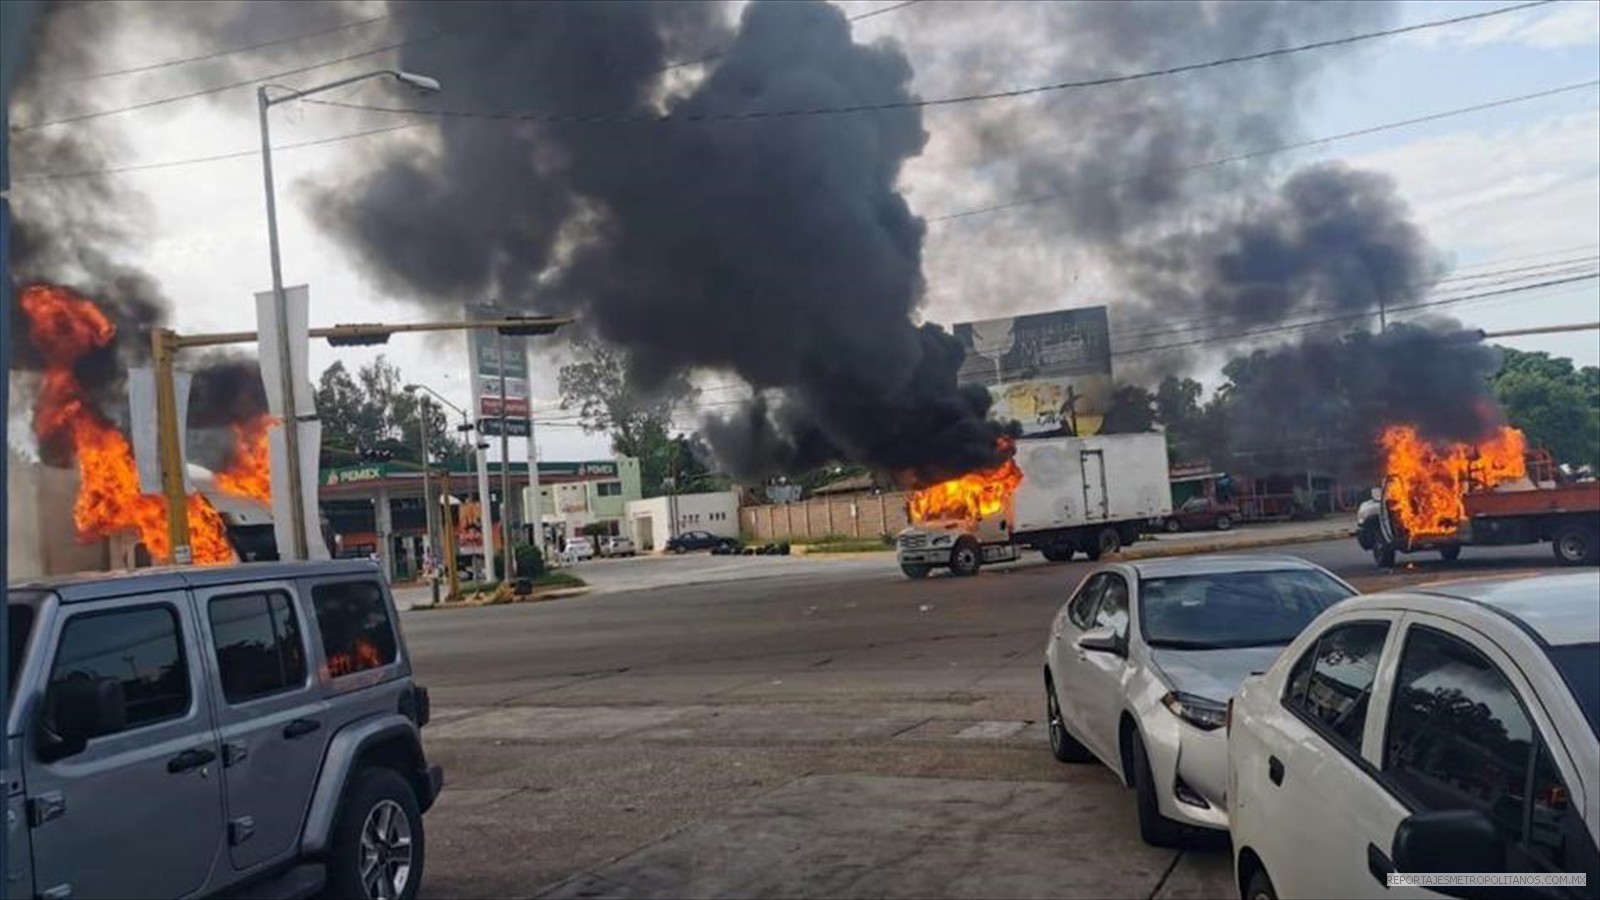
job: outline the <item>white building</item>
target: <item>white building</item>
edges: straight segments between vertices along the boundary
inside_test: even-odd
[[[733,538],[739,537],[738,491],[729,491],[665,496],[629,501],[626,506],[627,532],[641,553],[662,549],[669,538],[690,531],[702,531]]]

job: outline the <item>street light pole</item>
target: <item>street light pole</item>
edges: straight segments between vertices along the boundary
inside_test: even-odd
[[[430,552],[438,552],[438,535],[436,527],[436,517],[432,501],[431,478],[431,458],[429,450],[429,402],[426,396],[419,397],[421,445],[423,472],[423,500],[425,511],[425,525],[428,537],[428,544]],[[448,495],[448,474],[446,480],[446,492]]]
[[[257,91],[271,266],[274,312],[274,326],[278,343],[286,456],[286,486],[289,496],[291,546],[289,552],[289,559],[300,560],[309,558],[305,522],[304,500],[299,445],[299,418],[295,390],[287,306],[283,286],[269,130],[268,112],[272,103],[263,84]]]
[[[283,407],[283,421],[286,454],[285,487],[289,493],[291,549],[288,558],[298,560],[309,559],[306,527],[299,436],[300,415],[296,403],[296,390],[287,306],[284,292],[276,211],[268,112],[274,104],[377,77],[391,77],[420,91],[437,92],[441,86],[433,78],[395,70],[382,70],[365,73],[306,89],[285,89],[287,93],[276,98],[268,96],[269,84],[257,87],[258,111],[262,145],[262,159],[270,249],[275,332],[277,336]]]
[[[514,576],[510,518],[510,501],[509,418],[507,414],[507,372],[504,335],[496,332],[496,351],[499,369],[499,404],[501,447],[501,524],[502,552],[502,581],[509,582]]]

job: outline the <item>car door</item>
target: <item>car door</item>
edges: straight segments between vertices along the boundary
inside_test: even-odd
[[[1074,646],[1074,658],[1077,662],[1077,678],[1081,687],[1077,699],[1082,730],[1074,733],[1102,760],[1119,760],[1118,735],[1128,669],[1128,642],[1130,615],[1129,583],[1123,575],[1115,572],[1104,572],[1104,582],[1091,626],[1092,630],[1110,628],[1119,640],[1120,652],[1095,651]]]
[[[1083,662],[1078,658],[1077,639],[1093,626],[1095,612],[1107,578],[1106,573],[1095,573],[1086,578],[1068,602],[1056,622],[1052,639],[1055,645],[1054,659],[1056,664],[1053,673],[1061,715],[1069,731],[1075,736],[1082,734],[1084,684],[1080,668]]]
[[[1586,872],[1594,879],[1598,854],[1582,818],[1584,782],[1571,758],[1517,660],[1490,637],[1462,623],[1420,612],[1407,615],[1402,642],[1373,759],[1379,770],[1366,792],[1370,805],[1362,819],[1367,853],[1375,862],[1367,893],[1394,895],[1381,889],[1381,872],[1394,870],[1388,856],[1398,824],[1412,812],[1475,809],[1489,818],[1505,844],[1502,872]],[[1541,896],[1563,896],[1559,890]]]
[[[206,646],[215,663],[208,687],[215,706],[222,747],[222,772],[225,789],[229,854],[233,868],[243,871],[294,851],[327,742],[326,703],[315,690],[310,670],[305,624],[300,617],[292,583],[274,582],[219,587],[195,592]]]
[[[221,852],[223,807],[218,743],[206,694],[205,671],[189,598],[181,592],[151,594],[130,605],[127,598],[65,606],[49,639],[48,684],[30,724],[24,761],[35,878],[41,896],[114,897],[176,897],[202,890]],[[86,680],[118,682],[127,706],[122,727],[89,739],[81,752],[49,763],[39,757],[44,728],[57,728],[50,686]]]
[[[1239,755],[1251,768],[1236,771],[1238,797],[1257,807],[1247,814],[1265,827],[1250,837],[1280,896],[1418,896],[1401,887],[1387,892],[1368,875],[1366,823],[1374,814],[1372,804],[1383,802],[1371,782],[1371,763],[1366,754],[1374,694],[1380,687],[1399,613],[1365,610],[1356,615],[1332,619],[1300,653],[1290,672],[1275,714],[1263,716],[1259,723],[1263,752]]]

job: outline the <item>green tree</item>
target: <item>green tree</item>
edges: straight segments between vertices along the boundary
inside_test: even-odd
[[[377,458],[421,463],[422,404],[419,398],[405,391],[401,371],[382,355],[352,375],[342,362],[336,362],[321,374],[315,398],[324,427],[322,466],[333,466]],[[459,437],[444,411],[435,403],[427,404],[430,453],[435,464],[465,469],[470,464],[470,449]]]
[[[562,408],[576,411],[585,432],[609,434],[613,452],[640,460],[642,490],[648,497],[667,492],[670,479],[683,484],[682,470],[687,471],[694,463],[686,443],[672,435],[673,414],[698,394],[686,378],[676,376],[654,391],[642,391],[632,382],[629,358],[624,351],[598,341],[576,341],[573,348],[579,361],[561,367],[557,376]]]
[[[1575,368],[1570,359],[1552,356],[1543,352],[1526,352],[1502,347],[1504,354],[1501,370],[1491,379],[1492,390],[1506,412],[1508,421],[1527,435],[1530,445],[1547,448],[1559,462],[1575,465],[1587,465],[1600,471],[1600,369],[1593,367]]]

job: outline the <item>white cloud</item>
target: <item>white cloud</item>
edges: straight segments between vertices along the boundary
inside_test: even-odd
[[[1427,47],[1458,46],[1470,47],[1501,44],[1517,44],[1546,49],[1591,45],[1600,40],[1600,4],[1591,0],[1568,0],[1551,6],[1479,20],[1465,24],[1431,29],[1407,34],[1403,38],[1414,45]],[[1441,10],[1458,9],[1452,5],[1444,5]]]

